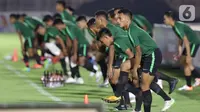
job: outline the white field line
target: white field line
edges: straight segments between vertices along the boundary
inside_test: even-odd
[[[45,90],[41,87],[37,85],[37,84],[30,80],[28,78],[25,74],[23,74],[20,72],[16,70],[11,66],[10,65],[5,63],[4,61],[0,61],[1,64],[5,66],[4,67],[10,71],[11,71],[17,75],[18,76],[24,79],[24,81],[34,88],[41,94],[47,97],[53,101],[54,101],[60,104],[65,104],[61,99],[55,96],[54,96]]]

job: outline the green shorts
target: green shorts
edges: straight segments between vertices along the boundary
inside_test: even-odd
[[[85,43],[84,45],[79,45],[78,48],[78,56],[81,57],[83,56],[86,57],[88,52],[88,47]]]

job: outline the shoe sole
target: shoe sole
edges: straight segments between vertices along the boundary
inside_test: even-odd
[[[119,100],[112,101],[102,98],[101,98],[104,102],[109,103],[119,103],[120,102],[120,98]]]

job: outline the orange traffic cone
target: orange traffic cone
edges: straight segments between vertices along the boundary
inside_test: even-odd
[[[13,63],[14,62],[18,61],[18,54],[17,49],[14,49],[13,55],[12,58]]]
[[[84,97],[84,104],[89,104],[89,101],[87,93]]]

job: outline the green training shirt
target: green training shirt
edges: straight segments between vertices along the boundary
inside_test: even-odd
[[[71,15],[65,10],[61,13],[62,20],[67,20],[72,22],[75,23],[75,18]]]
[[[35,29],[38,24],[45,25],[42,21],[43,20],[38,19],[40,18],[34,17],[27,17],[29,16],[25,17],[25,21],[24,21],[28,26],[30,28],[33,30],[35,30]]]
[[[148,33],[143,30],[132,23],[131,23],[127,31],[129,39],[130,39],[131,43],[133,46],[134,47],[138,46],[138,44],[141,48],[142,52],[142,56],[148,56],[154,52],[157,47],[158,49],[157,45],[153,39],[152,39]]]
[[[195,44],[200,44],[200,40],[196,33],[187,25],[185,23],[178,21],[176,21],[174,26],[172,28],[175,33],[179,38],[180,39],[182,40],[184,37],[185,36],[186,36],[190,43]]]
[[[152,33],[153,29],[153,26],[151,24],[144,16],[140,15],[134,15],[133,18],[133,22],[138,26],[141,28],[144,26],[148,29],[146,30],[148,33]]]
[[[46,29],[46,32],[44,36],[44,41],[47,42],[55,41],[57,36],[59,36],[59,32],[60,34],[59,30],[55,27],[50,27]]]
[[[16,30],[17,31],[21,33],[25,40],[29,38],[34,38],[34,34],[31,29],[30,29],[26,23],[22,23],[18,21],[17,20],[14,24],[14,26]]]

